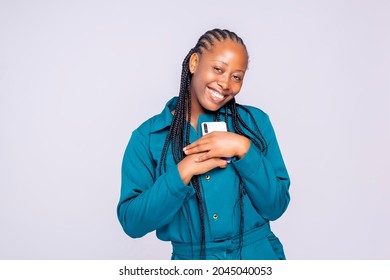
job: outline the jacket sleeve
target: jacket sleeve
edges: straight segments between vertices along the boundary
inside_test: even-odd
[[[289,204],[290,198],[289,191],[290,181],[277,141],[274,131],[268,116],[267,115],[261,127],[261,131],[268,145],[268,150],[265,156],[252,142],[246,155],[239,160],[232,163],[242,178],[246,192],[250,200],[258,213],[267,220],[275,220],[283,214]]]
[[[133,133],[125,152],[122,164],[121,185],[121,194],[119,203],[117,207],[117,212],[118,218],[126,234],[134,238],[140,237],[169,223],[180,208],[192,189],[184,184],[182,181],[176,165],[169,168],[167,172],[156,178],[156,164],[154,161],[149,149],[149,136],[147,131],[143,133],[142,129],[137,129]]]

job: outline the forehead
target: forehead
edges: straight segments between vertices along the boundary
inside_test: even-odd
[[[202,58],[209,60],[217,60],[229,64],[233,64],[240,68],[246,69],[248,62],[248,57],[247,52],[244,46],[237,42],[229,40],[218,42],[220,41],[214,41],[214,45],[209,47],[208,49],[203,51]]]

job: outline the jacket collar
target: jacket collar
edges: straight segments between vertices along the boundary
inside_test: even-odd
[[[176,108],[178,101],[178,97],[176,96],[172,98],[166,103],[166,104],[162,112],[158,115],[157,115],[155,119],[151,125],[151,133],[153,133],[164,129],[170,126],[172,122],[173,118],[173,116],[171,112]],[[222,119],[225,111],[225,107],[224,107],[220,109],[222,115]],[[227,115],[231,115],[231,111],[229,110]]]
[[[176,108],[178,102],[178,98],[179,97],[175,96],[167,102],[162,112],[158,115],[156,117],[154,121],[151,125],[151,131],[152,133],[165,129],[165,128],[170,126],[173,118],[173,116],[171,112]]]

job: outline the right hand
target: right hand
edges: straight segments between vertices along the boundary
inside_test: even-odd
[[[193,176],[202,174],[207,172],[217,167],[222,168],[226,168],[227,164],[226,160],[219,158],[210,158],[206,160],[199,162],[195,161],[198,157],[207,153],[197,153],[186,156],[183,160],[178,163],[178,170],[182,180],[186,186],[191,180]]]

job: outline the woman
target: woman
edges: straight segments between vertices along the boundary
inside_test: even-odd
[[[270,230],[269,221],[279,218],[287,208],[289,201],[289,179],[270,120],[264,112],[256,108],[237,104],[234,98],[240,91],[248,63],[248,54],[242,39],[229,30],[214,29],[206,32],[184,59],[179,96],[170,100],[163,111],[145,122],[134,131],[125,152],[122,167],[122,178],[121,195],[117,211],[119,220],[124,230],[130,237],[137,238],[155,230],[159,239],[173,242],[172,259],[285,259],[282,244]],[[228,131],[213,132],[202,136],[201,123],[214,121],[225,121]]]

